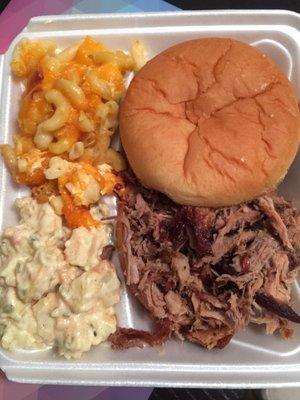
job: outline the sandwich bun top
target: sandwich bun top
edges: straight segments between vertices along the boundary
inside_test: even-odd
[[[285,175],[297,152],[300,134],[300,116],[296,97],[291,83],[275,63],[259,50],[245,43],[226,38],[206,38],[181,43],[166,50],[147,63],[133,78],[121,107],[120,118],[120,133],[122,143],[131,167],[144,186],[164,193],[174,201],[181,204],[215,207],[237,204],[251,199],[276,188]]]

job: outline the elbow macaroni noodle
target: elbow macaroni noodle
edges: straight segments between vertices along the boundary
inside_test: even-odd
[[[87,80],[90,85],[92,91],[96,94],[100,96],[105,100],[109,100],[112,98],[113,94],[113,89],[110,83],[98,77],[95,71],[90,71],[87,75]]]
[[[67,79],[61,78],[56,80],[55,84],[56,88],[60,90],[68,99],[75,108],[80,109],[84,108],[84,107],[86,103],[86,98],[84,93],[82,89],[75,83]]]
[[[38,128],[37,132],[33,140],[37,148],[41,150],[46,150],[49,146],[53,139],[53,135],[49,132],[44,132],[43,133],[42,128]]]
[[[14,150],[11,145],[5,144],[0,146],[0,152],[3,158],[8,169],[13,176],[15,175],[16,168],[17,164],[17,160],[16,155]]]
[[[135,40],[132,46],[132,47],[131,51],[133,60],[134,70],[137,71],[143,67],[146,63],[147,61],[147,57],[144,45],[138,40]]]
[[[74,45],[68,47],[56,55],[56,59],[62,64],[68,63],[69,62],[73,60],[76,55],[77,52],[80,45],[81,45],[82,41],[78,41],[80,42],[74,44]]]
[[[79,115],[78,123],[81,130],[81,131],[86,132],[93,132],[95,129],[95,125],[94,121],[87,116],[82,110]]]
[[[110,62],[113,62],[117,64],[119,68],[123,71],[132,70],[133,68],[134,63],[132,55],[128,55],[122,51],[116,51],[115,53],[110,51],[104,51],[97,51],[91,55],[97,64],[102,64]]]
[[[84,146],[83,142],[78,141],[72,146],[69,152],[69,159],[73,161],[79,158],[83,155],[84,150]]]
[[[68,120],[71,109],[70,105],[62,93],[55,89],[51,89],[45,93],[45,98],[49,103],[54,104],[56,108],[54,114],[48,119],[40,123],[37,128],[37,132],[34,138],[34,142],[39,149],[43,150],[47,150],[53,140],[52,132],[64,126]],[[57,143],[53,144],[53,145],[56,150],[52,153],[57,154],[61,153],[57,153],[57,146],[54,146]]]
[[[56,107],[55,111],[52,117],[41,123],[37,128],[46,131],[51,132],[56,130],[60,128],[65,125],[68,120],[69,114],[71,110],[71,106],[63,94],[59,91],[55,89],[51,89],[45,93],[45,99]]]

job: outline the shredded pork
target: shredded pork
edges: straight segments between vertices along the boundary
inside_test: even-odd
[[[136,330],[119,329],[111,338],[114,348],[126,348],[141,344],[159,345],[168,339],[172,334],[181,339],[186,339],[208,348],[222,348],[227,345],[235,333],[245,328],[250,323],[265,324],[267,334],[279,331],[284,338],[292,337],[292,329],[288,320],[300,323],[300,317],[291,308],[291,289],[299,268],[299,259],[297,252],[300,247],[300,220],[298,212],[291,204],[275,194],[262,196],[250,202],[236,206],[213,209],[176,205],[162,194],[142,188],[132,176],[127,175],[128,193],[125,201],[120,203],[117,224],[117,242],[121,263],[127,283],[133,293],[149,311],[159,325],[164,326],[162,333],[159,329],[145,335]]]

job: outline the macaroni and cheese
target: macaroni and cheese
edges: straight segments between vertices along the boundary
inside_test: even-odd
[[[38,201],[53,201],[50,196],[60,194],[63,204],[61,210],[70,228],[81,226],[89,227],[96,224],[92,216],[88,215],[82,207],[88,207],[99,199],[100,194],[113,194],[115,184],[120,182],[115,173],[127,168],[122,155],[110,146],[111,138],[118,128],[119,102],[125,91],[124,76],[129,71],[136,71],[146,62],[145,49],[141,42],[135,41],[129,54],[119,50],[113,51],[90,37],[86,38],[61,51],[57,49],[56,43],[49,40],[39,40],[33,41],[25,39],[18,43],[13,54],[11,65],[12,73],[25,83],[26,89],[21,100],[18,118],[19,131],[13,135],[15,146],[5,144],[0,147],[5,162],[16,182],[29,186]],[[58,156],[63,161],[74,163],[76,185],[72,182],[63,181],[58,177],[54,178],[50,171]],[[110,183],[104,180],[97,179],[95,173],[87,172],[87,168],[83,166],[78,170],[79,163],[89,164],[92,168],[104,163],[110,164],[113,171],[109,174]],[[41,195],[45,188],[45,182],[52,179],[52,183],[53,193]],[[79,198],[77,192],[82,185],[87,187],[87,191]],[[70,221],[70,208],[77,216]]]

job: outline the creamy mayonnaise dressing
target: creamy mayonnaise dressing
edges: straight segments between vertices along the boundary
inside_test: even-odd
[[[41,337],[37,336],[37,323],[33,315],[33,312],[30,304],[23,303],[17,296],[15,288],[5,286],[2,281],[0,288],[0,328],[1,346],[6,349],[25,348],[23,349],[38,348],[43,348],[45,345]]]
[[[34,199],[28,197],[15,201],[21,216],[20,224],[6,229],[0,240],[0,343],[5,349],[55,347],[61,356],[78,358],[84,352],[105,340],[116,328],[115,306],[119,301],[120,292],[119,283],[114,267],[110,262],[100,260],[100,256],[105,245],[111,243],[112,229],[108,224],[89,230],[85,228],[77,228],[72,233],[62,225],[62,220],[48,203],[39,205]]]

